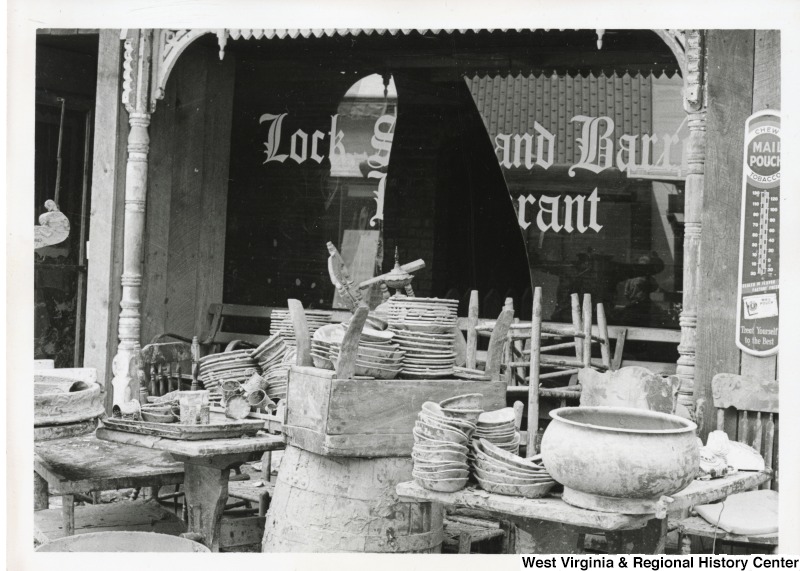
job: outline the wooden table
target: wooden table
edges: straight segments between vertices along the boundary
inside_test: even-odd
[[[228,482],[230,469],[250,460],[257,460],[263,452],[284,449],[284,440],[282,435],[260,435],[248,438],[201,440],[194,441],[176,440],[110,430],[106,428],[99,428],[96,436],[103,440],[168,452],[175,460],[183,462],[185,474],[184,488],[189,520],[189,531],[203,537],[202,541],[213,551],[219,551],[221,517],[228,497]]]
[[[49,492],[62,496],[64,535],[74,534],[74,494],[126,488],[153,487],[184,483],[184,465],[174,460],[165,452],[139,449],[97,439],[93,432],[87,435],[35,442],[34,469],[37,497],[35,508],[46,509]]]
[[[604,532],[607,538],[609,553],[640,553],[655,554],[664,552],[667,518],[659,519],[656,514],[630,515],[593,511],[569,505],[559,498],[528,499],[491,493],[471,487],[452,493],[435,492],[424,489],[414,481],[399,483],[396,490],[402,501],[433,501],[449,506],[477,509],[492,513],[514,522],[531,535],[533,542],[532,553],[582,553],[582,546],[579,541],[583,534]],[[724,478],[704,481],[696,480],[685,489],[673,495],[668,509],[673,512],[722,499],[731,494],[754,488],[770,479],[770,472],[741,472]]]

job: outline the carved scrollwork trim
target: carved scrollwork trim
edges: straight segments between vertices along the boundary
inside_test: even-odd
[[[689,113],[700,111],[705,108],[705,74],[704,31],[695,29],[689,30],[654,30],[657,35],[664,41],[674,54],[679,64],[684,82],[684,108]]]
[[[201,29],[161,29],[155,31],[156,35],[154,40],[153,51],[154,70],[150,96],[150,113],[154,112],[157,100],[164,98],[166,84],[170,74],[178,58],[191,43],[198,38],[208,33],[216,33],[221,37],[225,34],[225,30]]]

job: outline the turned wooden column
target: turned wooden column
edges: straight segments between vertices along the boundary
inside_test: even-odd
[[[704,64],[705,54],[704,33],[700,30],[684,30],[682,36],[685,53],[681,66],[684,78],[683,100],[688,119],[689,137],[686,152],[688,170],[685,185],[683,288],[682,312],[679,319],[681,338],[678,348],[677,374],[681,381],[677,402],[693,411],[694,404],[696,360],[698,300],[700,288],[700,250],[702,235],[702,218],[706,152],[706,108]]]
[[[149,95],[152,46],[152,30],[130,30],[125,41],[124,77],[122,98],[129,115],[130,130],[128,134],[123,242],[123,272],[121,278],[122,292],[118,330],[119,345],[112,364],[113,378],[113,403],[118,404],[138,397],[138,381],[136,373],[136,346],[140,343],[141,321],[141,293],[143,266],[143,244],[149,149],[150,99]]]
[[[697,319],[697,302],[699,290],[700,268],[700,248],[702,233],[702,213],[706,148],[706,114],[703,110],[689,114],[688,124],[690,132],[687,151],[688,169],[685,185],[683,300],[679,322],[681,329],[681,339],[678,349],[677,374],[681,380],[678,398],[679,403],[691,409],[693,403],[696,357]]]

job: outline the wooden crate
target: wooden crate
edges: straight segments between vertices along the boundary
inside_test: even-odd
[[[314,453],[331,456],[368,457],[410,456],[414,441],[412,431],[422,404],[428,400],[438,402],[447,398],[468,393],[480,393],[484,395],[483,404],[485,410],[493,410],[505,407],[506,383],[457,380],[336,380],[334,371],[296,366],[291,369],[288,386],[287,411],[284,429],[289,444]]]

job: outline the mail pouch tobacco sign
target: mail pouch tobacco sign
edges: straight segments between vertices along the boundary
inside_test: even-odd
[[[755,355],[764,356],[776,353],[778,349],[779,315],[779,244],[780,140],[780,114],[775,111],[769,110],[756,113],[746,121],[745,128],[739,276],[737,303],[737,344],[743,351]]]

